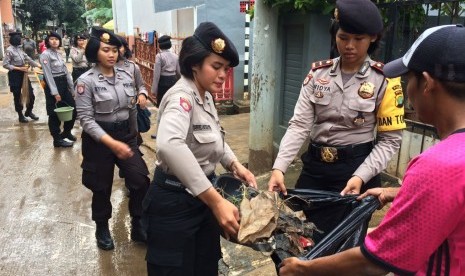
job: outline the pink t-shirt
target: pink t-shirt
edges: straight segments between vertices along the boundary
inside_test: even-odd
[[[450,275],[465,275],[465,134],[462,130],[451,135],[429,149],[411,161],[404,177],[403,185],[388,212],[379,227],[367,236],[361,248],[362,252],[367,258],[386,269],[398,274],[428,275],[427,271],[432,271],[434,275],[445,275],[445,271],[450,267]],[[435,273],[440,270],[440,274]]]

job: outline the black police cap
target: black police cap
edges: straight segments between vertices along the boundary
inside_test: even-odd
[[[338,21],[340,28],[346,32],[354,34],[364,34],[375,35],[381,33],[383,29],[383,22],[379,10],[373,2],[369,0],[338,0],[336,3],[336,8],[334,14],[335,20]]]
[[[60,36],[57,32],[52,31],[48,32],[47,37],[47,38],[54,37],[59,39],[60,40],[62,39],[61,34]]]
[[[91,34],[91,38],[97,39],[101,42],[114,46],[121,47],[122,43],[118,37],[111,31],[107,29],[100,27],[95,26],[97,27],[92,27]]]
[[[10,32],[9,35],[11,37],[17,35],[22,36],[22,32],[21,32],[15,31],[17,32]]]
[[[230,66],[234,67],[238,65],[239,61],[238,53],[234,45],[231,41],[214,23],[210,22],[202,22],[196,29],[193,36],[208,50],[224,58],[230,62]]]
[[[159,38],[158,37],[158,42],[160,49],[170,49],[172,45],[171,42],[171,37],[167,35],[164,35]]]

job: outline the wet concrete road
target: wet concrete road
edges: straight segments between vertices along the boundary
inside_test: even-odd
[[[110,225],[116,248],[112,251],[98,250],[95,241],[95,225],[91,218],[91,192],[81,184],[81,144],[79,139],[72,148],[54,148],[47,124],[44,96],[37,83],[33,83],[36,96],[36,103],[33,111],[41,119],[20,124],[13,106],[13,99],[6,82],[6,74],[2,67],[0,71],[0,146],[1,150],[0,167],[0,275],[146,275],[146,264],[144,259],[146,250],[145,245],[133,243],[130,239],[130,220],[127,208],[126,190],[123,181],[118,177],[116,168],[112,196],[113,214]],[[220,265],[220,275],[275,275],[274,268],[270,258],[252,250],[223,240],[222,245],[224,260]],[[141,149],[151,172],[153,171],[155,156],[153,149],[156,142],[149,137],[151,133],[145,133],[144,138],[145,142]],[[233,141],[231,146],[242,162],[247,162],[248,149],[242,139],[237,143]],[[81,130],[77,122],[72,132],[80,139]],[[231,124],[239,119],[247,122],[248,117],[225,118]],[[268,179],[262,178],[262,186]],[[238,123],[243,128],[245,124]]]

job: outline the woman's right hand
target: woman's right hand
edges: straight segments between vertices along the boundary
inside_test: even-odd
[[[133,152],[131,148],[126,144],[120,141],[116,140],[114,140],[111,149],[116,156],[120,159],[127,159],[133,156],[134,153]]]
[[[270,191],[281,192],[285,195],[287,195],[287,190],[285,186],[284,179],[284,173],[281,171],[277,169],[274,169],[272,172],[271,177],[268,183],[268,190]]]
[[[217,220],[220,226],[224,231],[227,239],[229,240],[230,236],[236,238],[239,230],[239,223],[240,217],[238,208],[233,204],[225,199],[222,199],[216,204],[211,207],[211,209]]]

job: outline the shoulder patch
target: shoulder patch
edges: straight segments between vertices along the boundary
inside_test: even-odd
[[[312,70],[314,71],[321,68],[328,67],[333,65],[333,60],[331,59],[327,60],[314,62],[312,64]]]
[[[183,97],[180,97],[180,105],[185,111],[189,112],[192,108],[192,106],[188,99]]]
[[[78,94],[83,94],[85,90],[85,84],[83,83],[78,83],[76,89]]]
[[[383,73],[383,70],[384,64],[380,62],[376,62],[372,64],[371,63],[371,67],[380,72]]]

